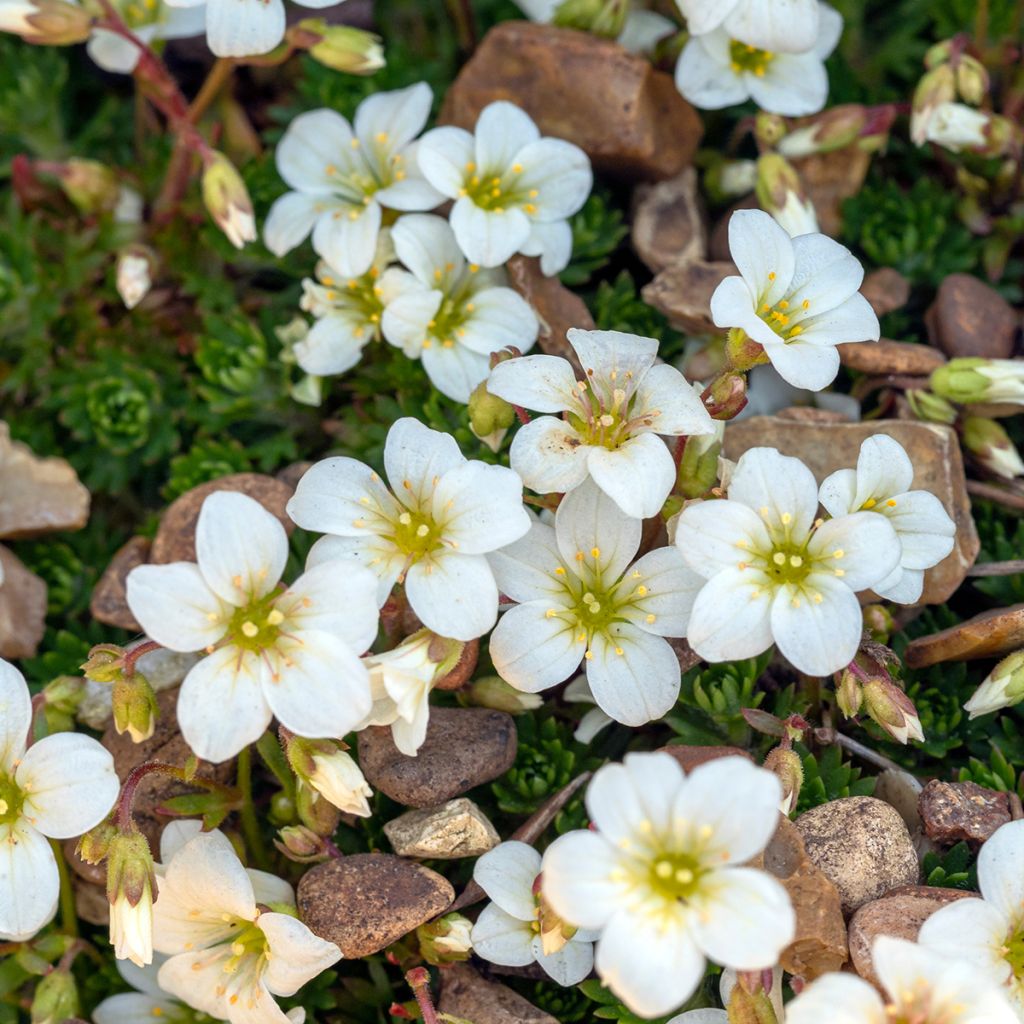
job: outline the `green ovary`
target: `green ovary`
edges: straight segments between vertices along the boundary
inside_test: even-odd
[[[0,772],[0,825],[8,825],[13,824],[21,818],[25,795],[16,782],[13,776]]]
[[[774,60],[775,54],[771,52],[753,47],[733,39],[730,43],[730,67],[736,73],[747,72],[763,78],[770,63]]]
[[[1024,926],[1008,938],[1004,946],[1005,951],[1003,957],[1010,966],[1015,979],[1024,981]]]
[[[234,646],[257,653],[270,648],[276,644],[281,632],[280,626],[284,619],[283,614],[273,606],[279,594],[275,590],[264,597],[253,601],[247,605],[236,609],[228,622],[225,636]]]
[[[649,872],[649,884],[658,895],[667,900],[689,901],[697,891],[704,869],[696,857],[686,853],[665,853],[658,856],[651,862]]]
[[[794,584],[798,585],[804,582],[811,570],[812,565],[805,548],[792,546],[777,546],[764,559],[763,570],[775,584]]]
[[[432,517],[419,513],[404,511],[393,524],[394,529],[393,542],[412,562],[416,562],[429,553],[441,546],[441,529],[434,521]]]
[[[518,186],[519,177],[524,169],[519,165],[513,165],[510,174],[500,176],[478,172],[476,165],[471,161],[465,167],[465,177],[461,195],[469,197],[476,206],[488,211],[501,212],[506,209],[518,207],[528,214],[536,213],[536,207],[529,201],[538,197],[536,189],[525,191]]]

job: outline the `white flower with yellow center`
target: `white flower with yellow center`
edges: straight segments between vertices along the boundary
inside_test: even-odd
[[[742,971],[772,967],[795,933],[795,917],[785,890],[777,880],[760,870],[740,866],[762,852],[777,827],[781,787],[776,776],[739,757],[722,758],[700,766],[687,776],[669,753],[629,753],[622,764],[606,765],[595,774],[585,798],[593,830],[572,832],[557,839],[546,851],[542,866],[542,894],[557,915],[571,925],[600,931],[594,964],[602,980],[635,1013],[649,1017],[667,1015],[692,995],[704,976],[705,958]]]
[[[948,958],[929,948],[905,940],[883,935],[875,939],[872,949],[872,964],[883,994],[868,982],[852,974],[829,973],[812,982],[798,997],[786,1005],[786,1024],[1018,1024],[1018,1016],[1004,996],[974,964],[965,962],[959,950],[955,958]]]
[[[174,651],[207,653],[185,676],[178,698],[177,717],[184,738],[198,757],[214,762],[224,761],[261,736],[273,717],[295,734],[308,737],[343,736],[358,724],[370,709],[369,680],[358,655],[367,650],[377,633],[376,582],[371,573],[351,563],[326,563],[309,570],[288,587],[278,585],[288,557],[288,540],[282,524],[255,500],[234,492],[216,492],[205,499],[196,528],[197,563],[137,566],[128,576],[126,596],[133,614],[153,640]]]
[[[584,662],[587,679],[598,707],[615,720],[634,727],[663,716],[677,701],[680,683],[679,660],[665,637],[679,637],[685,633],[690,606],[702,582],[674,548],[660,548],[633,562],[641,540],[642,522],[623,514],[610,498],[589,482],[564,497],[555,515],[555,528],[535,522],[526,537],[489,556],[501,592],[518,603],[506,612],[490,637],[490,654],[497,672],[511,685],[526,692],[538,692],[562,682]]]
[[[154,906],[154,948],[169,956],[158,972],[159,987],[197,1010],[233,1024],[287,1024],[290,1020],[273,997],[290,995],[342,958],[338,946],[316,936],[295,917],[295,901],[291,885],[273,875],[243,867],[230,841],[219,831],[198,833],[199,822],[179,822],[166,827],[161,842],[162,869],[158,871],[159,896]]]
[[[492,370],[486,389],[514,405],[545,413],[562,413],[562,417],[543,415],[517,430],[511,449],[511,464],[527,486],[539,493],[568,492],[590,478],[628,515],[642,519],[658,514],[676,479],[676,464],[661,436],[713,434],[715,425],[694,390],[679,371],[666,364],[655,365],[658,341],[619,332],[571,329],[566,333],[584,371],[584,380],[577,380],[572,364],[559,356],[537,355],[504,361]]]
[[[820,31],[820,6],[817,0],[676,0],[677,5],[687,22],[687,28],[691,35],[705,35],[721,26],[731,37],[751,46],[788,53],[802,53],[813,48]]]
[[[718,328],[736,328],[761,347],[781,377],[796,387],[819,391],[836,377],[840,363],[836,345],[846,342],[877,341],[880,335],[879,321],[865,298],[859,292],[864,270],[848,249],[823,234],[807,234],[792,239],[766,212],[744,209],[733,214],[729,222],[730,253],[741,274],[725,278],[711,297],[711,313]]]
[[[659,40],[678,31],[678,25],[670,19],[654,11],[643,8],[634,3],[630,3],[622,29],[617,39],[618,43],[630,52],[643,53],[652,50]],[[564,0],[515,0],[517,5],[527,17],[536,22],[549,23],[553,20]]]
[[[361,277],[372,267],[385,209],[397,211],[423,211],[437,206],[444,198],[426,182],[418,168],[414,141],[426,123],[432,100],[432,91],[424,82],[402,90],[376,93],[361,102],[352,125],[334,110],[322,109],[301,114],[292,121],[276,150],[278,173],[293,190],[275,201],[264,228],[265,245],[278,257],[291,250],[311,232],[314,250],[344,279]]]
[[[911,490],[915,468],[900,443],[885,434],[877,434],[865,440],[861,446],[856,469],[839,470],[825,479],[819,491],[819,501],[831,516],[837,517],[860,511],[869,511],[884,516],[891,524],[901,544],[901,560],[889,576],[873,585],[875,592],[887,600],[910,604],[920,600],[923,588],[924,571],[936,565],[953,550],[956,527],[939,499],[927,490]]]
[[[862,615],[856,594],[886,579],[898,565],[902,546],[888,518],[870,512],[857,512],[827,521],[818,518],[818,487],[810,470],[801,461],[769,448],[753,448],[742,455],[729,482],[728,499],[698,502],[685,508],[677,521],[675,542],[688,566],[707,580],[694,601],[686,635],[691,647],[707,661],[718,662],[753,657],[775,644],[796,668],[810,675],[825,676],[845,667],[858,651],[863,629]]]
[[[101,822],[117,799],[120,787],[110,752],[93,739],[77,733],[59,732],[27,745],[33,718],[30,694],[22,674],[6,661],[0,660],[0,940],[24,941],[35,935],[55,914],[60,886],[57,863],[49,840],[77,837]]]
[[[589,158],[579,147],[559,139],[542,137],[531,117],[512,103],[497,101],[484,108],[472,134],[460,128],[447,126],[431,130],[422,138],[417,155],[424,176],[441,194],[456,201],[449,217],[458,244],[468,260],[483,267],[498,267],[517,252],[541,257],[541,270],[548,275],[556,274],[567,266],[572,252],[572,231],[567,219],[582,207],[593,185]]]
[[[487,270],[465,262],[449,223],[439,216],[410,214],[399,219],[392,231],[397,256],[407,270],[391,269],[382,281],[388,296],[382,322],[384,337],[412,359],[421,359],[430,380],[441,393],[455,401],[467,403],[474,388],[490,373],[490,353],[512,345],[524,352],[532,348],[538,334],[538,320],[530,305],[506,284],[507,278],[502,270]]]
[[[512,470],[465,459],[454,439],[407,417],[397,420],[389,430],[384,451],[384,465],[391,489],[366,465],[348,457],[329,458],[316,464],[304,475],[287,507],[290,517],[302,528],[330,534],[313,545],[307,565],[317,567],[324,561],[344,558],[369,567],[377,578],[377,602],[382,607],[396,583],[403,583],[410,606],[425,626],[444,637],[467,641],[483,635],[493,626],[497,615],[498,590],[485,555],[523,536],[531,522],[522,502],[522,482]]]
[[[704,109],[719,109],[737,105],[751,99],[763,110],[786,116],[801,116],[816,113],[824,107],[828,93],[828,78],[824,62],[838,44],[843,25],[841,16],[825,3],[819,3],[819,31],[813,47],[798,53],[775,52],[750,45],[730,36],[725,29],[716,29],[706,34],[691,35],[678,60],[675,72],[676,85],[682,95],[697,107]]]
[[[575,985],[588,976],[593,966],[593,944],[596,934],[569,927],[553,917],[540,896],[541,855],[529,845],[518,841],[506,841],[483,855],[474,864],[473,878],[492,901],[481,912],[471,932],[473,951],[485,960],[503,966],[524,967],[536,962],[550,977],[563,986]]]

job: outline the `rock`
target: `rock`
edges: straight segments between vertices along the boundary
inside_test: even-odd
[[[791,406],[780,410],[775,415],[781,419],[804,423],[837,423],[850,422],[849,418],[840,411],[809,406]]]
[[[897,769],[886,769],[877,776],[873,795],[877,799],[883,800],[895,808],[911,833],[922,828],[922,822],[918,807],[919,798],[923,788],[921,783],[910,773]]]
[[[421,925],[447,910],[454,899],[454,890],[446,879],[425,867],[392,855],[376,853],[346,856],[317,865],[301,878],[297,892],[297,901],[300,918],[316,935],[337,944],[346,958],[360,958],[380,951]]]
[[[972,782],[959,782],[949,783],[933,779],[924,788],[919,799],[919,809],[925,834],[936,842],[950,844],[963,840],[980,844],[988,840],[997,829],[1012,820],[1008,794],[983,787]]]
[[[231,491],[245,494],[258,501],[280,521],[289,535],[294,529],[294,524],[285,513],[285,505],[293,493],[293,488],[272,477],[256,473],[237,473],[199,485],[178,497],[164,513],[150,552],[150,561],[159,564],[181,561],[194,562],[196,558],[194,540],[196,523],[205,498],[216,491]]]
[[[850,369],[870,375],[897,374],[901,375],[926,376],[946,361],[942,354],[927,345],[882,339],[877,342],[850,342],[837,346],[842,364]]]
[[[127,574],[134,568],[148,562],[152,543],[147,537],[134,536],[116,552],[94,588],[90,603],[90,613],[98,622],[136,632],[142,632],[142,628],[130,611],[125,598]]]
[[[904,659],[908,667],[921,668],[949,661],[963,661],[987,658],[998,658],[1024,647],[1024,603],[987,611],[937,633],[915,639],[907,647]]]
[[[696,169],[687,167],[674,177],[656,184],[640,186],[636,191],[631,237],[634,248],[647,267],[655,273],[676,262],[685,263],[705,260],[708,240],[704,213],[700,200]]]
[[[581,372],[575,353],[567,341],[566,332],[573,327],[593,331],[595,324],[583,300],[577,295],[561,284],[557,276],[548,277],[541,272],[539,258],[515,255],[508,261],[506,268],[511,286],[531,305],[539,320],[538,347],[543,353],[566,358]]]
[[[840,236],[842,225],[842,203],[859,192],[862,186],[871,162],[871,154],[854,146],[812,155],[792,161],[814,205],[821,232],[834,238]]]
[[[675,328],[690,334],[718,333],[710,312],[710,299],[718,285],[727,277],[739,273],[732,262],[695,262],[671,264],[642,289],[643,300],[664,314]]]
[[[530,114],[543,135],[565,139],[583,148],[599,172],[630,179],[656,180],[672,176],[690,163],[704,131],[699,115],[679,94],[670,75],[655,70],[647,59],[630,53],[616,43],[584,32],[524,21],[505,21],[491,28],[446,94],[439,121],[472,130],[482,109],[496,100],[510,100]]]
[[[728,238],[728,227],[733,213],[739,210],[761,209],[755,194],[751,194],[739,200],[726,210],[713,225],[709,236],[708,247],[708,256],[711,261],[731,261],[731,256]]]
[[[870,797],[846,797],[819,806],[796,818],[795,825],[803,839],[808,858],[832,881],[839,893],[843,911],[849,913],[901,886],[917,883],[919,872],[918,859],[906,825],[895,809],[881,800]]]
[[[854,914],[849,923],[849,950],[852,963],[859,976],[878,986],[879,980],[873,969],[872,948],[875,938],[884,935],[915,942],[922,925],[933,913],[952,902],[975,894],[957,890],[917,885],[906,887],[877,900],[864,904]]]
[[[69,463],[61,458],[38,458],[26,445],[11,440],[8,423],[0,421],[0,539],[24,539],[54,532],[80,529],[88,522],[90,495]]]
[[[0,587],[0,657],[10,660],[34,657],[45,632],[45,620],[47,609],[47,588],[45,582],[30,570],[6,546],[0,545],[0,569],[2,576]]]
[[[480,856],[499,844],[501,839],[491,822],[473,802],[465,798],[459,798],[434,808],[410,811],[384,824],[383,829],[397,856],[428,859],[454,859]]]
[[[764,868],[781,882],[789,894],[796,916],[796,931],[794,939],[780,955],[780,964],[784,969],[809,981],[823,974],[839,969],[848,959],[846,927],[843,918],[839,893],[835,885],[808,857],[801,834],[790,820],[780,815],[779,825],[762,858]]]
[[[97,884],[87,882],[80,878],[75,878],[72,883],[74,893],[76,914],[82,920],[90,924],[101,927],[109,926],[109,915],[110,905],[107,897],[105,883]]]
[[[855,467],[861,443],[875,433],[884,433],[894,438],[905,448],[915,468],[913,488],[930,491],[938,497],[957,525],[954,549],[941,563],[926,572],[921,604],[937,604],[946,601],[961,584],[981,548],[971,513],[959,443],[955,432],[947,426],[919,422],[884,420],[859,423],[819,424],[788,422],[782,418],[754,416],[728,425],[725,434],[723,455],[735,462],[746,449],[761,445],[778,448],[783,454],[799,457],[808,465],[819,482],[836,469]]]
[[[874,310],[876,316],[881,317],[906,305],[910,294],[910,282],[899,271],[889,267],[883,267],[866,275],[860,290]]]
[[[358,734],[359,763],[368,782],[399,803],[416,808],[434,807],[498,777],[508,770],[514,762],[517,748],[517,735],[513,717],[503,712],[489,709],[432,708],[425,741],[415,757],[407,757],[396,748],[388,726],[369,727]]]
[[[930,342],[951,357],[1010,358],[1014,353],[1020,321],[1015,311],[998,292],[984,282],[968,274],[955,273],[946,277],[939,287],[935,300],[924,316]]]
[[[659,749],[670,755],[678,762],[685,772],[689,772],[701,765],[720,758],[732,756],[740,756],[752,762],[750,754],[741,748],[730,746],[672,744]]]
[[[443,1014],[476,1024],[558,1024],[557,1019],[536,1007],[507,986],[485,979],[468,963],[455,963],[443,971],[441,977],[442,985],[438,1008]]]

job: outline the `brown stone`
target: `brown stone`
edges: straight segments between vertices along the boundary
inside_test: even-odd
[[[952,902],[976,894],[952,889],[917,885],[902,888],[880,899],[865,904],[854,913],[849,923],[849,947],[852,964],[859,975],[873,984],[879,985],[879,980],[873,969],[872,950],[875,939],[883,935],[915,942],[922,926],[933,913]]]
[[[181,561],[196,562],[195,543],[195,529],[204,499],[216,491],[231,491],[245,494],[256,500],[275,516],[289,534],[294,530],[294,525],[285,512],[286,504],[294,490],[286,484],[272,477],[256,473],[237,473],[199,485],[178,497],[165,511],[151,549],[150,562],[160,564]]]
[[[776,414],[777,418],[803,423],[839,423],[850,422],[849,418],[837,410],[822,409],[814,406],[793,406],[779,410]]]
[[[126,579],[132,569],[148,562],[152,543],[148,537],[134,536],[116,552],[94,588],[90,603],[90,613],[98,622],[136,632],[143,632],[142,627],[133,616],[126,602]]]
[[[299,481],[302,477],[314,464],[312,461],[299,461],[290,464],[275,474],[275,478],[293,490],[297,487]]]
[[[599,172],[634,179],[654,180],[670,177],[690,163],[703,133],[701,118],[677,91],[671,76],[654,69],[647,59],[630,53],[615,42],[582,32],[524,21],[504,21],[489,31],[448,91],[438,121],[472,130],[482,109],[496,100],[513,101],[533,118],[543,135],[565,139],[584,149]]]
[[[709,237],[708,248],[708,258],[712,261],[731,261],[731,256],[728,235],[729,223],[733,214],[739,210],[757,209],[761,208],[755,194],[752,193],[736,202],[723,213],[712,227]]]
[[[956,591],[979,552],[980,544],[971,513],[960,448],[956,433],[949,427],[928,423],[888,420],[857,423],[823,424],[794,423],[777,417],[751,417],[726,427],[723,455],[736,461],[745,450],[758,446],[776,447],[784,454],[801,458],[811,469],[819,483],[835,470],[856,466],[860,446],[865,439],[877,433],[885,433],[900,443],[907,452],[914,466],[913,488],[930,491],[937,496],[953,519],[957,528],[954,549],[947,558],[926,572],[921,604],[943,603]]]
[[[26,445],[11,440],[9,426],[0,420],[0,539],[24,539],[54,532],[81,529],[89,519],[90,492],[81,484],[74,469],[63,458],[38,458]]]
[[[480,856],[499,844],[501,839],[491,822],[473,802],[465,798],[457,798],[438,807],[410,811],[384,824],[383,829],[395,852],[398,856],[426,859],[456,859]]]
[[[672,744],[659,749],[669,754],[680,764],[684,771],[689,772],[701,765],[724,757],[738,756],[752,762],[750,754],[741,748],[730,746],[700,745],[678,745]]]
[[[80,878],[75,878],[72,882],[77,917],[90,924],[101,927],[106,927],[109,923],[109,914],[110,906],[106,892],[105,883],[101,884],[90,883]]]
[[[986,283],[969,274],[955,273],[946,277],[940,285],[934,302],[924,316],[930,342],[951,357],[1009,358],[1013,355],[1020,321],[1017,314],[1001,295]]]
[[[476,1024],[558,1024],[557,1019],[538,1008],[507,986],[484,978],[469,964],[457,963],[445,968],[441,976],[441,993],[438,1007],[442,1014]]]
[[[842,203],[859,192],[862,186],[871,162],[871,154],[854,146],[828,152],[813,154],[793,161],[809,197],[813,201],[821,232],[835,238],[840,235],[842,224]]]
[[[316,935],[338,945],[346,958],[358,958],[377,953],[419,926],[447,910],[454,899],[454,890],[445,878],[423,866],[393,855],[376,853],[351,855],[328,861],[311,869],[300,880],[297,892],[297,902],[300,918]]]
[[[47,609],[47,590],[45,582],[29,570],[6,546],[0,545],[0,571],[2,578],[0,585],[0,657],[11,660],[35,656],[45,631],[45,620]]]
[[[739,272],[732,262],[695,262],[671,264],[642,289],[643,300],[665,315],[674,327],[688,334],[703,334],[720,332],[711,318],[710,307],[711,296],[722,280]]]
[[[705,260],[708,240],[704,212],[701,204],[696,169],[687,167],[674,177],[653,185],[640,186],[636,191],[631,237],[634,249],[650,270],[655,273],[676,262],[686,263]]]
[[[844,912],[849,913],[899,887],[917,883],[919,874],[918,859],[906,825],[896,810],[885,802],[869,797],[846,797],[819,806],[796,818],[795,825],[803,839],[807,857],[836,885]]]
[[[489,709],[432,708],[425,741],[414,758],[404,755],[395,746],[389,726],[378,726],[365,729],[358,736],[359,763],[370,785],[402,804],[419,808],[436,806],[505,773],[514,762],[517,748],[517,735],[513,717],[503,712]]]
[[[937,633],[915,639],[908,646],[905,653],[905,663],[912,668],[922,668],[949,661],[963,661],[987,658],[998,658],[1024,647],[1024,603],[1004,608],[989,610]]]
[[[963,840],[983,844],[998,828],[1012,820],[1008,794],[983,787],[970,781],[949,783],[932,779],[924,788],[919,798],[919,810],[926,835],[937,842],[950,844]]]
[[[800,832],[789,819],[780,816],[779,825],[762,858],[764,868],[779,880],[787,890],[796,915],[795,938],[780,955],[780,964],[784,970],[810,981],[823,974],[840,969],[848,957],[846,929],[837,888],[821,870],[808,858]]]
[[[946,362],[945,357],[935,349],[923,344],[894,341],[882,338],[879,342],[853,342],[837,345],[842,364],[850,369],[870,375],[881,375],[894,374],[916,376],[928,376],[935,369]]]
[[[910,282],[899,271],[889,267],[882,267],[866,275],[860,290],[874,310],[876,316],[881,317],[906,305],[910,294]]]
[[[543,353],[567,358],[579,370],[578,360],[566,337],[567,331],[573,327],[593,331],[595,324],[582,298],[561,284],[557,276],[548,277],[541,272],[539,258],[516,255],[511,258],[506,266],[510,284],[533,308],[539,320],[538,347]]]

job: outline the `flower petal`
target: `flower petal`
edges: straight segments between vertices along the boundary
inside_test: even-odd
[[[820,6],[817,0],[773,0],[769,4],[759,0],[742,0],[738,3],[729,5],[730,9],[725,18],[725,28],[733,38],[758,48],[776,52],[803,52],[812,48],[816,43],[820,29]],[[710,5],[714,5],[714,0],[703,0]]]
[[[678,91],[692,104],[702,109],[715,110],[737,105],[746,101],[750,96],[745,76],[735,73],[729,63],[728,38],[724,32],[714,32],[713,35],[725,41],[724,54],[720,46],[708,45],[713,42],[708,36],[698,35],[691,36],[679,57],[675,70],[675,81]]]
[[[884,1004],[877,991],[869,983],[853,975],[834,972],[824,975],[815,981],[786,1006],[786,1024],[822,1024],[825,1020],[831,1024],[885,1024],[889,1019]]]
[[[264,244],[274,255],[281,257],[296,247],[309,235],[322,212],[316,196],[294,190],[278,198],[271,207],[264,225]]]
[[[32,937],[53,918],[56,911],[59,893],[59,876],[54,854],[46,838],[38,831],[23,822],[0,825],[0,938],[12,941],[23,941]]]
[[[757,304],[775,305],[788,291],[795,270],[795,256],[791,239],[769,214],[759,210],[738,210],[731,216],[728,227],[730,254]]]
[[[522,482],[516,473],[506,467],[489,465],[479,461],[469,461],[445,473],[437,484],[432,501],[433,516],[442,527],[444,540],[463,553],[471,555],[488,553],[522,538],[530,528],[532,520],[522,503]]]
[[[588,573],[599,566],[603,578],[615,580],[622,574],[633,559],[639,546],[642,529],[641,520],[627,516],[612,499],[592,482],[586,481],[564,497],[557,510],[555,517],[556,539],[564,562],[578,573],[582,570]]]
[[[828,96],[828,78],[823,60],[812,51],[798,54],[776,54],[762,78],[751,74],[744,75],[752,99],[765,111],[785,116],[797,117],[816,113],[824,107]]]
[[[808,545],[808,553],[814,557],[816,569],[832,573],[854,592],[866,589],[881,581],[899,565],[901,550],[900,542],[891,527],[887,531],[881,522],[888,524],[886,517],[870,512],[859,512],[827,521],[816,530]]]
[[[384,518],[397,518],[401,508],[376,473],[362,463],[347,457],[335,457],[322,460],[311,467],[300,479],[295,492],[286,507],[289,517],[304,529],[350,537],[367,537],[368,526],[379,525]]]
[[[595,633],[590,646],[591,657],[586,662],[587,678],[598,706],[616,721],[629,726],[639,726],[662,717],[675,705],[680,689],[680,664],[671,646],[661,637],[649,634],[630,624],[612,626],[608,634]]]
[[[978,872],[979,886],[985,899],[999,910],[1010,921],[1016,923],[1021,920],[1021,912],[1024,905],[1024,822],[1011,822],[999,828],[981,848],[978,860]]]
[[[354,160],[360,169],[363,161],[357,156],[351,156],[353,135],[348,121],[332,109],[317,109],[300,114],[292,119],[276,150],[275,157],[278,171],[286,183],[298,192],[325,196],[332,195],[336,190],[335,177],[328,169],[339,166],[349,170]]]
[[[823,677],[844,668],[856,655],[863,630],[863,617],[855,594],[845,582],[822,573],[813,573],[806,579],[806,590],[789,584],[778,588],[771,606],[771,630],[779,650],[799,670],[809,675]]]
[[[342,374],[359,363],[364,347],[370,340],[369,332],[354,317],[328,314],[314,323],[307,334],[294,348],[294,353],[299,366],[307,373],[322,376]]]
[[[588,469],[593,482],[611,498],[625,514],[637,519],[649,518],[659,514],[674,484],[677,472],[673,458],[661,436],[651,433],[640,433],[630,438],[617,448],[590,447],[587,458]]]
[[[808,333],[793,341],[765,344],[765,350],[774,368],[785,381],[797,388],[812,391],[822,391],[836,378],[840,364],[840,357],[835,347],[836,341],[818,342]]]
[[[591,449],[582,443],[576,431],[563,420],[550,416],[542,416],[521,427],[515,434],[510,451],[511,467],[521,478],[526,486],[540,494],[569,492],[583,483],[588,477],[587,455]]]
[[[378,608],[383,606],[402,572],[404,565],[404,557],[398,549],[382,538],[372,536],[364,538],[342,537],[329,535],[320,538],[312,547],[307,557],[307,569],[311,569],[325,562],[350,559],[369,569],[377,579],[376,601]]]
[[[587,790],[586,805],[590,817],[600,833],[610,844],[631,852],[648,845],[646,836],[656,841],[671,834],[673,827],[673,808],[678,794],[685,783],[683,770],[671,755],[661,751],[650,753],[628,753],[621,764],[607,764],[596,773]]]
[[[500,592],[516,602],[526,602],[545,599],[566,593],[556,569],[562,564],[562,557],[557,547],[554,529],[546,524],[534,521],[525,535],[517,541],[489,554],[488,559]]]
[[[506,346],[515,346],[522,352],[528,351],[535,343],[538,331],[538,321],[533,309],[518,293],[507,287],[493,287],[484,289],[472,295],[472,303],[475,308],[473,315],[462,324],[463,333],[459,338],[460,344],[476,352],[487,355]]]
[[[676,524],[675,543],[685,561],[693,571],[709,578],[724,569],[735,569],[748,560],[751,550],[765,550],[771,547],[771,542],[763,521],[754,509],[738,501],[717,499],[690,504],[683,510]]]
[[[342,958],[342,952],[336,944],[318,937],[302,922],[287,914],[263,912],[258,919],[258,926],[266,937],[269,947],[265,979],[266,987],[276,995],[289,996]]]
[[[372,201],[363,206],[350,206],[338,208],[321,216],[315,223],[312,238],[314,250],[345,278],[358,278],[370,270],[376,253],[382,221],[382,209],[378,202]]]
[[[572,938],[559,950],[550,954],[544,954],[542,939],[536,935],[532,938],[532,950],[536,961],[546,973],[559,984],[565,987],[574,985],[585,979],[592,972],[594,961],[594,949],[593,942]]]
[[[593,831],[577,830],[558,837],[546,850],[542,862],[542,885],[544,897],[563,920],[582,928],[602,928],[621,905],[623,893],[621,882],[612,881],[621,865],[618,853],[606,839]]]
[[[532,922],[536,916],[536,902],[533,895],[533,885],[541,870],[541,855],[532,847],[525,843],[513,840],[504,842],[481,856],[474,865],[473,879],[501,910],[522,922]]]
[[[652,414],[653,422],[650,429],[661,435],[704,435],[715,433],[715,425],[697,393],[678,370],[667,364],[658,364],[650,368],[640,381],[634,405],[634,416]]]
[[[356,112],[354,122],[355,133],[366,146],[380,145],[376,137],[383,132],[387,133],[386,147],[389,152],[398,152],[411,142],[423,130],[430,112],[433,96],[430,86],[425,82],[419,82],[407,88],[374,93],[361,102]]]
[[[750,449],[741,456],[730,480],[728,490],[728,500],[739,501],[759,513],[769,529],[803,538],[810,530],[818,511],[818,486],[809,468],[797,458],[783,455],[776,449],[760,447]]]
[[[360,654],[369,649],[376,636],[379,616],[376,601],[377,580],[369,570],[349,562],[327,561],[310,568],[292,584],[274,605],[285,614],[289,629],[325,631],[337,637],[352,651]]]
[[[429,288],[440,287],[439,281],[452,281],[463,272],[465,262],[449,223],[442,217],[429,214],[413,214],[399,218],[391,233],[398,259],[423,284]]]
[[[14,761],[19,759],[25,748],[32,717],[31,699],[27,685],[20,671],[6,661],[0,658],[0,771],[10,773]]]
[[[134,568],[128,575],[126,583],[126,601],[133,615],[152,639],[171,650],[182,652],[198,651],[218,642],[224,634],[231,607],[221,601],[208,585],[195,563],[178,562],[162,565],[144,565]]]
[[[532,693],[542,691],[567,679],[578,668],[586,649],[585,635],[580,639],[575,624],[560,617],[547,615],[553,604],[549,601],[540,600],[517,605],[506,612],[491,634],[489,648],[490,657],[499,675],[518,690]]]
[[[971,964],[994,986],[1003,986],[1011,982],[1013,971],[1001,950],[1015,930],[1013,919],[1009,919],[997,905],[984,899],[963,898],[941,907],[926,919],[917,936],[918,942],[943,956]],[[1020,890],[1019,880],[1014,880],[1014,888]],[[1015,907],[1019,921],[1020,903]]]
[[[535,123],[525,111],[510,102],[498,101],[487,105],[479,116],[474,129],[476,160],[479,174],[483,177],[493,174],[500,175],[510,168],[522,148],[540,139],[540,133]]]
[[[791,309],[802,309],[804,301],[808,302],[808,312],[812,316],[835,309],[857,292],[863,280],[864,272],[860,263],[847,248],[824,234],[812,233],[793,238],[795,265],[789,300]]]
[[[285,29],[285,12],[282,0],[233,0],[229,3],[222,0],[211,0],[207,4],[207,41],[210,49],[217,57],[241,57],[268,53],[282,41]]]
[[[474,389],[487,378],[490,368],[487,356],[471,350],[459,341],[451,345],[432,344],[424,348],[421,357],[425,371],[436,389],[451,400],[467,404]]]
[[[588,376],[592,375],[599,381],[610,380],[630,394],[636,390],[644,376],[654,364],[658,349],[658,343],[655,339],[638,336],[618,331],[590,330],[571,328],[566,333],[567,339],[579,358],[580,364]]]
[[[566,268],[572,256],[573,242],[572,228],[568,220],[541,222],[532,220],[530,234],[519,250],[523,255],[540,257],[540,267],[542,274],[549,277],[559,273]]]
[[[416,155],[420,169],[430,184],[442,194],[453,199],[457,197],[465,179],[465,165],[475,160],[473,137],[469,132],[456,127],[444,126],[426,133],[417,145]]]
[[[501,211],[484,209],[478,206],[467,196],[457,199],[450,215],[450,222],[463,253],[473,263],[485,267],[497,267],[507,262],[527,240],[530,234],[530,221],[519,208],[508,208]]]
[[[492,963],[504,966],[524,967],[534,963],[533,941],[534,933],[530,923],[507,913],[496,903],[489,903],[480,913],[472,928],[471,937],[473,952],[478,956]]]
[[[709,580],[698,594],[691,612],[686,638],[695,652],[711,663],[754,657],[772,645],[773,639],[770,619],[771,597],[762,575],[735,569],[725,569]]]
[[[389,483],[400,500],[409,507],[417,509],[425,502],[433,491],[435,479],[466,461],[452,435],[430,429],[412,417],[403,417],[393,423],[388,433],[384,453],[384,463]]]
[[[671,546],[650,551],[635,563],[630,571],[630,578],[636,580],[636,586],[645,588],[646,594],[634,598],[635,623],[646,632],[665,637],[681,637],[685,635],[691,609],[704,580],[687,566],[680,551]]]
[[[534,355],[505,361],[497,365],[491,372],[488,382],[488,391],[512,404],[543,413],[555,413],[575,408],[576,376],[568,360],[558,357],[546,355]]]
[[[583,206],[592,188],[593,178],[590,161],[584,151],[577,146],[561,139],[543,138],[523,147],[518,153],[517,161],[524,169],[518,179],[518,191],[538,193],[530,200],[537,212],[530,215],[542,222],[560,221],[573,215]]]
[[[465,641],[481,636],[493,627],[497,617],[498,590],[486,558],[482,555],[443,553],[412,565],[406,577],[406,592],[412,609],[426,626],[442,636]]]

